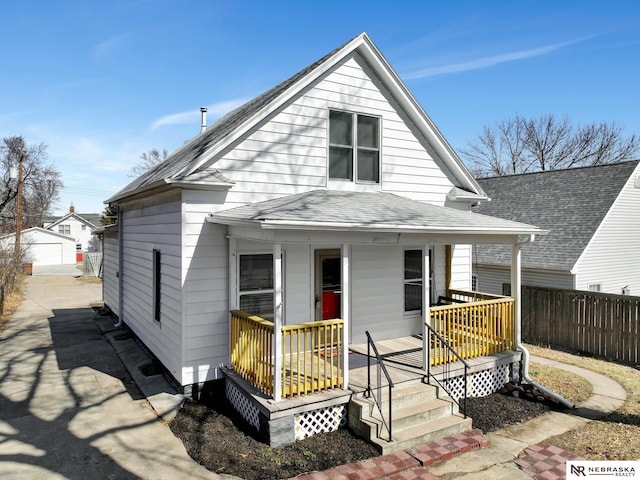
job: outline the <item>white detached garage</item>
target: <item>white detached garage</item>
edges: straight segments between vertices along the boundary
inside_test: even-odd
[[[52,231],[37,227],[33,227],[25,230],[21,232],[21,244],[26,250],[26,262],[35,265],[75,265],[76,261],[76,244],[74,238]],[[5,248],[12,247],[15,243],[15,233],[2,236],[2,242]]]

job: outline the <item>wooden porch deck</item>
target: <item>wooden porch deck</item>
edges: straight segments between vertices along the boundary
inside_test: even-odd
[[[421,336],[409,336],[384,340],[376,341],[376,346],[390,375],[391,379],[395,384],[424,378],[426,374],[423,364],[422,340]],[[354,369],[350,364],[349,381],[349,388],[356,393],[366,389],[367,381],[367,366],[361,367],[360,363],[366,362],[367,350],[367,344],[354,344],[349,347],[350,351],[363,357]],[[501,364],[520,356],[519,352],[509,350],[488,355],[465,360],[469,367],[470,374],[490,368],[497,364]],[[461,362],[454,362],[445,366],[450,376],[452,373],[463,374],[464,368]],[[443,374],[444,369],[443,365],[431,366],[430,371],[436,378]],[[386,386],[386,379],[382,379],[382,384]]]

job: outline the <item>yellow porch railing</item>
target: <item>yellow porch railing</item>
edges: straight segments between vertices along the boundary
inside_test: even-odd
[[[282,326],[282,397],[286,398],[314,393],[343,386],[344,371],[343,358],[343,335],[344,321],[338,319]],[[231,312],[231,365],[235,372],[268,396],[274,397],[274,367],[275,363],[274,326],[272,322],[237,310]]]
[[[268,396],[273,396],[273,358],[274,324],[257,316],[253,316],[241,311],[231,311],[231,365],[234,371]]]
[[[479,294],[486,297],[495,297],[491,299],[478,301],[474,299],[475,292],[449,291],[450,298],[471,302],[442,306],[430,307],[431,326],[450,344],[463,359],[485,356],[511,349],[513,348],[513,338],[514,298]],[[453,360],[446,354],[442,348],[432,345],[435,354],[431,356],[431,365],[438,365]]]
[[[283,344],[283,365],[282,380],[283,390],[282,394],[284,398],[314,393],[343,386],[343,328],[344,322],[340,319],[335,319],[294,325],[282,326]]]

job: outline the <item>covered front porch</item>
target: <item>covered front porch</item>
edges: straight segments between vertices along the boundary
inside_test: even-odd
[[[258,430],[266,417],[269,431],[286,429],[277,422],[303,417],[312,410],[334,423],[345,418],[345,406],[352,394],[364,389],[357,368],[368,356],[358,352],[361,345],[410,338],[411,347],[374,360],[377,364],[390,363],[416,379],[438,378],[438,370],[450,373],[458,361],[468,373],[467,361],[485,358],[491,364],[493,356],[515,351],[518,346],[520,248],[541,230],[530,226],[450,208],[440,207],[385,193],[318,191],[300,194],[218,212],[209,216],[209,222],[226,225],[229,253],[230,356],[227,376],[237,410],[247,410]],[[471,245],[480,243],[499,243],[512,245],[512,298],[487,295],[471,291]],[[403,367],[398,360],[404,355],[416,360]],[[309,424],[324,423],[315,416]],[[462,386],[468,383],[463,372]]]

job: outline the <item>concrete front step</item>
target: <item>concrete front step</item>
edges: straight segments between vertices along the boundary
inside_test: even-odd
[[[387,399],[383,405],[381,414],[373,398],[358,397],[351,400],[349,408],[349,425],[355,433],[371,441],[384,454],[406,449],[415,445],[465,431],[471,429],[471,419],[465,419],[457,413],[458,407],[449,397],[438,398],[438,388],[419,382],[396,385],[392,392],[392,441],[388,442],[388,431],[382,420],[382,415],[388,420]],[[381,398],[388,399],[387,392],[383,389]]]
[[[472,428],[472,420],[469,416],[466,419],[459,415],[451,415],[446,417],[437,419],[429,422],[417,424],[407,428],[399,430],[392,430],[392,440],[390,443],[386,438],[371,438],[370,441],[379,448],[382,454],[386,454],[408,449],[420,444],[467,431]]]

